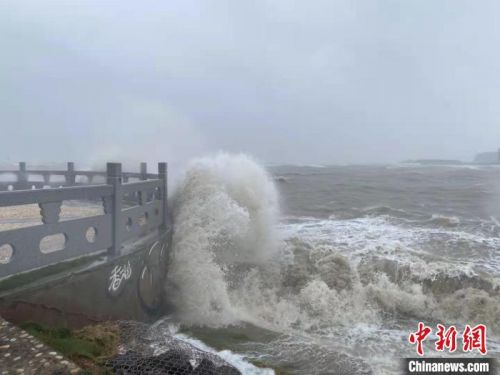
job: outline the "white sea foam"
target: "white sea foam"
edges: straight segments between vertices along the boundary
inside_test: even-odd
[[[381,356],[396,354],[387,347],[378,348],[380,335],[385,334],[392,340],[402,340],[400,328],[389,326],[388,316],[396,321],[417,319],[455,323],[485,322],[495,333],[499,331],[500,302],[497,295],[490,293],[498,273],[488,277],[478,271],[477,265],[496,264],[500,239],[467,232],[445,226],[424,227],[396,225],[383,215],[344,220],[293,217],[278,225],[278,196],[271,177],[248,156],[220,154],[214,158],[198,159],[190,165],[175,197],[174,211],[175,227],[172,262],[169,273],[169,295],[177,306],[179,316],[185,324],[204,325],[218,327],[244,321],[292,336],[335,337],[336,345],[348,351],[354,348]],[[482,253],[475,260],[456,251],[464,243],[475,245]],[[442,249],[432,248],[436,242],[442,245]]]
[[[176,229],[173,238],[173,254],[170,278],[179,290],[177,304],[185,319],[194,323],[229,324],[238,320],[231,299],[226,270],[236,264],[265,262],[272,254],[276,247],[273,229],[278,211],[278,196],[271,178],[260,166],[247,156],[243,155],[231,156],[224,153],[212,158],[206,158],[193,161],[188,168],[185,178],[176,195],[174,211]]]
[[[209,353],[212,353],[217,355],[236,368],[244,375],[273,375],[275,374],[274,370],[266,368],[260,368],[255,366],[247,360],[241,355],[228,350],[217,351],[199,340],[188,336],[184,334],[176,334],[174,337],[188,343],[194,347]]]

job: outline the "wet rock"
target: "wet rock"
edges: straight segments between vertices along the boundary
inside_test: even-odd
[[[160,366],[159,369],[174,369],[180,374],[191,374],[193,369],[190,360],[190,356],[186,353],[180,350],[172,350],[165,353],[161,354],[154,358],[154,363]]]
[[[195,375],[202,375],[216,373],[217,369],[215,365],[210,361],[207,359],[203,359],[200,363],[195,369],[192,374]]]
[[[233,367],[225,365],[217,367],[213,362],[205,358],[204,358],[191,374],[194,375],[241,375],[240,371]]]
[[[105,367],[117,374],[137,375],[144,374],[167,375],[242,375],[237,369],[227,364],[222,365],[218,365],[208,358],[202,358],[197,366],[192,364],[196,362],[189,351],[181,349],[174,349],[155,356],[144,356],[134,351],[130,351],[124,354],[116,356],[115,358],[106,362]]]
[[[214,374],[227,375],[241,375],[241,372],[235,368],[234,367],[226,366],[221,366],[218,370],[218,372]]]

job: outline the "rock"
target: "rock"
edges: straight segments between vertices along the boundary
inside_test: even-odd
[[[159,355],[155,357],[150,357],[145,360],[148,361],[152,361],[160,366],[158,369],[165,370],[169,370],[168,374],[191,374],[193,369],[190,361],[190,357],[184,352],[180,350],[171,350],[167,352]]]
[[[221,366],[218,370],[217,374],[224,375],[241,375],[241,372],[235,368],[230,366]]]
[[[195,375],[207,375],[216,374],[217,368],[212,362],[207,359],[202,359],[200,363],[196,367],[192,374]]]
[[[145,373],[176,375],[184,375],[191,374],[193,369],[189,361],[189,356],[181,351],[179,350],[172,350],[157,356],[143,357],[137,352],[130,351],[125,354],[116,356],[115,358],[105,363],[105,366],[110,369],[115,373],[120,374],[137,375]]]
[[[158,324],[151,326],[137,322],[127,321],[129,322],[119,322],[120,330],[120,350],[105,362],[104,366],[110,373],[128,375],[150,374],[161,375],[241,375],[239,371],[217,355],[200,349],[171,335],[168,325],[164,326]],[[153,349],[152,342],[157,344]]]
[[[228,365],[216,366],[213,362],[208,359],[204,358],[191,374],[194,375],[241,375],[240,371],[233,367]]]
[[[137,375],[147,373],[159,375],[242,375],[237,369],[227,364],[216,364],[208,358],[202,358],[198,365],[193,366],[190,354],[194,354],[182,349],[173,349],[156,356],[148,356],[142,357],[138,352],[130,351],[125,354],[117,356],[104,365],[115,374]]]

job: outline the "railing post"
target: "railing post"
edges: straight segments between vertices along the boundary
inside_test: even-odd
[[[162,229],[167,229],[168,208],[168,204],[167,200],[168,196],[168,188],[167,163],[163,162],[158,163],[158,172],[159,178],[162,182],[161,193],[162,211],[163,212],[162,217]]]
[[[68,162],[67,165],[67,172],[65,178],[66,176],[66,183],[68,186],[72,186],[75,185],[75,171],[74,162]]]
[[[140,165],[140,179],[143,180],[147,180],[147,163],[145,162],[141,162]]]
[[[120,163],[107,163],[107,184],[113,186],[112,205],[112,245],[109,249],[109,254],[118,254],[121,247],[121,226],[122,222],[121,218],[122,204],[122,191],[121,187],[122,179],[122,169]]]
[[[20,190],[27,189],[28,187],[28,176],[26,172],[26,162],[19,162],[19,166],[18,183],[18,187],[16,187]]]

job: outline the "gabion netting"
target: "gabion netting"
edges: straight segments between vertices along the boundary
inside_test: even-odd
[[[168,324],[164,322],[151,326],[135,322],[119,322],[123,342],[117,356],[105,362],[105,367],[113,373],[126,375],[145,374],[194,375],[241,375],[240,371],[235,368],[215,354],[201,350],[186,342],[173,337]]]

